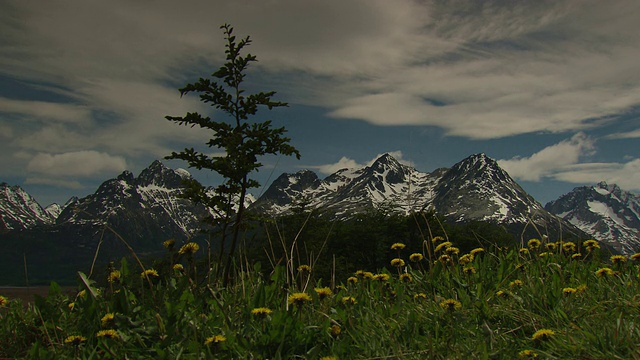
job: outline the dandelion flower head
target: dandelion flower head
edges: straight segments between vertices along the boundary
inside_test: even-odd
[[[406,246],[405,244],[401,243],[395,243],[391,245],[391,249],[394,250],[401,250],[405,248]]]
[[[186,255],[184,254],[192,255],[196,253],[199,249],[199,245],[197,243],[193,242],[189,242],[185,244],[180,248],[179,253],[181,255]]]
[[[538,341],[546,341],[551,339],[555,334],[556,333],[552,330],[548,329],[541,329],[537,331],[532,335],[532,340],[537,342]]]

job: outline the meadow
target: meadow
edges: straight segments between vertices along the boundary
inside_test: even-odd
[[[632,256],[602,256],[598,241],[571,242],[530,239],[521,246],[484,245],[463,253],[453,240],[442,236],[424,238],[421,251],[410,251],[404,243],[393,243],[387,249],[393,256],[386,267],[378,269],[361,269],[343,278],[320,279],[314,276],[314,261],[301,262],[293,250],[269,271],[245,259],[236,263],[234,281],[224,289],[212,279],[215,269],[202,270],[205,250],[195,243],[177,244],[171,240],[164,241],[168,254],[147,267],[141,262],[124,260],[91,277],[79,272],[77,293],[69,295],[53,282],[46,297],[38,297],[25,307],[21,300],[5,296],[0,297],[0,357],[40,359],[207,359],[513,359],[522,358],[561,359],[640,359],[640,302],[639,253]]]

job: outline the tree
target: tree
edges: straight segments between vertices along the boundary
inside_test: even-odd
[[[264,92],[246,95],[243,87],[247,69],[250,63],[257,61],[255,56],[248,54],[243,56],[241,52],[252,42],[248,36],[236,42],[232,26],[226,24],[221,27],[225,36],[226,63],[213,73],[210,78],[201,78],[196,82],[179,89],[182,96],[192,92],[198,93],[201,101],[229,115],[226,121],[219,121],[195,112],[189,112],[183,117],[166,116],[167,120],[191,127],[199,126],[212,132],[212,138],[205,144],[210,148],[214,148],[224,151],[224,155],[210,155],[197,151],[193,148],[186,148],[178,153],[174,152],[165,159],[178,159],[186,161],[190,167],[215,171],[223,177],[224,181],[218,187],[206,187],[194,180],[188,184],[185,196],[197,203],[202,203],[213,211],[207,221],[220,233],[220,266],[224,267],[223,283],[226,287],[229,280],[232,263],[245,213],[245,201],[248,190],[261,186],[256,180],[250,178],[251,173],[258,170],[262,165],[257,158],[269,154],[301,157],[299,151],[289,144],[290,139],[284,136],[287,130],[283,127],[274,128],[271,121],[249,121],[260,109],[265,107],[269,110],[278,107],[289,106],[283,102],[271,101],[276,91]],[[229,234],[232,238],[226,264],[222,264],[225,243]]]

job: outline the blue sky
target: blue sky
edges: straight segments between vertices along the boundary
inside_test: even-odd
[[[495,159],[532,195],[543,204],[576,187],[606,181],[636,192],[640,187],[640,1],[422,1],[400,0],[138,1],[5,1],[0,3],[0,177],[0,181],[22,186],[43,205],[93,193],[99,184],[127,169],[137,174],[154,160],[187,146],[201,149],[210,135],[163,120],[166,115],[183,115],[188,111],[210,111],[193,96],[180,98],[177,88],[215,71],[223,62],[223,36],[218,26],[230,22],[239,36],[250,35],[253,41],[248,50],[259,58],[246,77],[251,91],[277,91],[276,100],[289,102],[290,107],[260,114],[287,128],[303,159],[268,157],[256,178],[266,184],[282,173],[308,168],[324,176],[343,167],[364,166],[386,151],[423,172],[451,166],[469,155],[482,152]],[[219,180],[214,174],[191,172],[199,179],[212,186]],[[172,167],[186,167],[176,161],[166,163]]]

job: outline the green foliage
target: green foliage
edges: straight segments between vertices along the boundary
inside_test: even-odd
[[[225,155],[213,155],[190,148],[186,148],[180,152],[174,152],[166,159],[178,159],[186,161],[190,167],[215,171],[225,179],[223,183],[216,187],[206,187],[195,181],[189,182],[185,196],[197,203],[202,203],[215,212],[207,221],[219,231],[220,253],[222,257],[230,224],[233,224],[229,253],[225,267],[224,284],[226,285],[229,279],[232,260],[237,244],[244,211],[244,202],[248,189],[258,187],[259,183],[250,177],[251,173],[259,169],[262,165],[259,161],[259,157],[269,154],[295,155],[299,159],[300,155],[297,149],[289,144],[290,139],[284,136],[286,132],[284,127],[274,128],[270,120],[249,123],[249,119],[256,115],[259,109],[265,107],[269,110],[287,105],[286,103],[273,101],[274,91],[246,95],[244,87],[245,73],[250,64],[257,61],[256,56],[250,54],[242,55],[244,48],[252,43],[249,37],[236,41],[231,25],[226,24],[222,26],[226,40],[226,63],[213,73],[210,78],[203,78],[180,89],[182,96],[193,92],[198,93],[201,101],[227,114],[231,121],[219,121],[195,112],[190,112],[181,117],[167,116],[165,119],[184,125],[193,127],[197,126],[212,132],[212,138],[205,144],[210,148],[222,151]]]
[[[244,267],[231,287],[219,288],[198,281],[198,272],[190,272],[194,253],[179,252],[169,247],[166,257],[156,262],[159,267],[146,269],[147,278],[129,268],[127,260],[97,280],[78,273],[78,293],[66,296],[57,284],[51,284],[49,295],[26,307],[16,300],[3,301],[0,311],[0,357],[57,359],[124,358],[194,359],[199,358],[239,359],[317,358],[335,356],[342,359],[413,358],[445,359],[454,358],[518,358],[532,352],[543,358],[558,359],[638,358],[640,335],[637,324],[640,314],[638,264],[640,253],[631,257],[614,257],[602,263],[598,247],[543,241],[538,248],[510,248],[488,244],[462,252],[454,240],[435,236],[424,238],[421,251],[399,241],[386,246],[393,257],[404,261],[395,267],[390,263],[373,274],[363,270],[336,279],[335,286],[326,287],[314,268],[299,268],[277,265],[266,276],[260,263]]]

